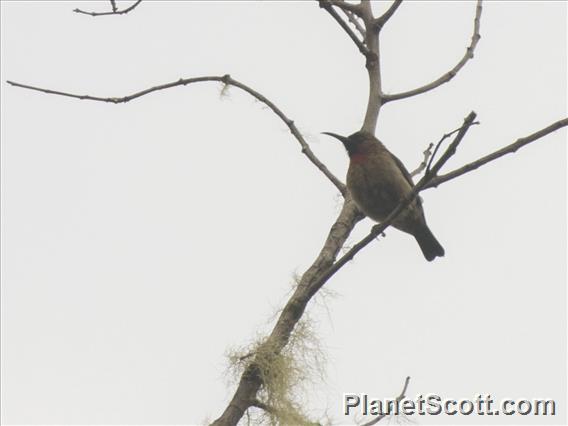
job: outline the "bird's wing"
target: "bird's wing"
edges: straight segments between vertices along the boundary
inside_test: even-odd
[[[410,184],[411,188],[415,187],[414,186],[414,183],[410,174],[403,164],[400,159],[399,159],[393,154],[389,151],[388,151],[391,156],[407,182]],[[418,195],[417,194],[416,199],[417,205],[420,206],[422,205],[422,198]]]
[[[389,151],[388,151],[391,156],[399,169],[404,177],[411,186],[412,187],[414,187],[414,183],[410,174],[407,170],[402,162],[393,154]]]

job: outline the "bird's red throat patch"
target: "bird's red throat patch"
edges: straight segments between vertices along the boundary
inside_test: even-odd
[[[350,157],[351,162],[356,163],[361,163],[366,161],[367,156],[365,152],[355,152],[357,153],[353,153]]]

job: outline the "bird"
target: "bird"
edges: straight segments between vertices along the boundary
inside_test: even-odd
[[[322,133],[340,140],[343,144],[350,159],[347,175],[347,188],[358,208],[367,216],[377,222],[382,222],[413,189],[414,185],[411,176],[401,161],[384,146],[371,132],[360,130],[347,137],[329,132]],[[413,236],[416,240],[426,260],[431,261],[438,257],[442,257],[445,253],[444,249],[435,237],[427,225],[420,197],[415,197],[413,201],[391,222],[394,227]]]

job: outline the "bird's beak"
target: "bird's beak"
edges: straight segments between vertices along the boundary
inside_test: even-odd
[[[321,133],[326,135],[331,136],[339,140],[345,145],[348,139],[348,138],[334,133],[328,132],[323,132]]]

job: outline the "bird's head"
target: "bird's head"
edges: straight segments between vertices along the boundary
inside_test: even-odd
[[[333,137],[341,141],[343,144],[350,158],[358,157],[363,156],[367,154],[369,150],[369,145],[374,143],[375,139],[373,135],[367,132],[362,131],[358,131],[347,137],[339,135],[334,133],[328,132],[324,132],[322,133]]]

